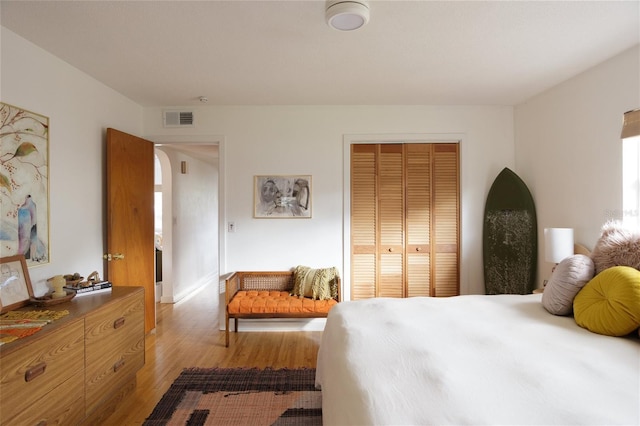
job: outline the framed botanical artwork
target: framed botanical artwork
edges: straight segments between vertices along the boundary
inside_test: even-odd
[[[311,175],[260,175],[254,177],[254,218],[311,218]]]
[[[0,314],[29,304],[30,300],[33,296],[33,291],[24,255],[9,256],[11,257],[0,258]]]
[[[0,102],[0,212],[0,257],[23,255],[28,266],[49,263],[50,254],[49,243],[49,119],[42,115]]]

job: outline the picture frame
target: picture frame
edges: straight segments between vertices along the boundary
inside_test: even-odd
[[[23,254],[29,267],[50,263],[49,210],[49,118],[39,114],[8,104],[0,102],[0,203],[3,213],[0,219],[0,258]]]
[[[7,257],[0,258],[0,313],[4,313],[29,304],[30,300],[33,296],[33,290],[26,262],[24,255],[16,255]]]
[[[254,218],[312,218],[311,175],[256,175],[254,178]]]

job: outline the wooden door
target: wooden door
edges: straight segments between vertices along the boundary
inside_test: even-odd
[[[432,238],[434,242],[431,255],[434,260],[433,279],[435,286],[432,290],[432,296],[453,296],[459,294],[459,225],[460,221],[459,160],[458,144],[434,144],[433,181],[433,212]]]
[[[154,227],[154,146],[152,142],[109,128],[107,132],[107,238],[107,254],[112,256],[106,263],[106,277],[116,286],[142,286],[145,292],[145,333],[155,328]]]
[[[432,144],[407,144],[404,146],[406,154],[405,163],[406,187],[406,233],[407,237],[406,254],[406,297],[423,296],[433,296],[431,285],[432,280],[431,273],[431,217],[432,201],[431,176]]]
[[[459,175],[458,144],[383,144],[351,145],[351,300],[378,297],[447,296],[459,294]]]
[[[377,145],[358,144],[351,147],[351,243],[352,247],[351,262],[352,277],[351,282],[351,300],[371,298],[376,296],[376,289],[378,262],[377,255],[377,157]]]
[[[378,199],[378,209],[379,213],[378,224],[379,244],[378,248],[379,258],[377,297],[404,297],[404,212],[403,145],[399,144],[384,144],[379,146]]]

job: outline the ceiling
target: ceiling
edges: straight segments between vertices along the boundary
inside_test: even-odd
[[[340,32],[327,27],[324,18],[325,3],[321,0],[287,1],[8,1],[0,1],[1,24],[143,106],[177,106],[200,105],[199,96],[207,96],[209,105],[436,105],[515,105],[633,46],[640,42],[640,1],[370,1],[371,18],[367,26],[352,32]]]

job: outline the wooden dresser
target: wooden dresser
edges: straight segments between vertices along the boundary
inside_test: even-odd
[[[136,388],[136,373],[144,364],[144,292],[142,287],[113,287],[112,291],[79,296],[66,303],[42,308],[25,307],[19,310],[68,310],[70,314],[46,326],[34,335],[0,346],[0,424],[39,425],[55,425],[99,424],[114,411],[118,403]]]

